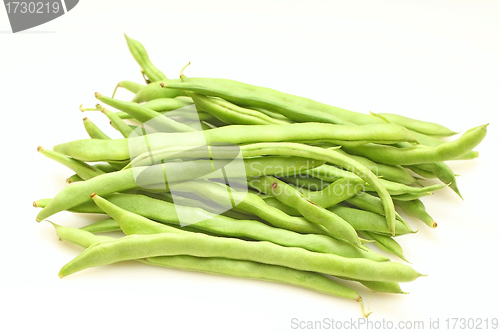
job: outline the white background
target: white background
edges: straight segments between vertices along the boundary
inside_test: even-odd
[[[289,332],[292,318],[311,320],[359,318],[360,312],[357,303],[279,284],[150,267],[136,263],[123,263],[87,270],[61,280],[56,272],[82,250],[58,241],[49,222],[35,223],[36,210],[30,206],[33,200],[52,197],[65,186],[65,180],[72,172],[35,152],[38,145],[49,148],[58,143],[86,137],[78,105],[95,105],[94,91],[109,95],[119,80],[141,81],[140,71],[127,49],[122,32],[144,43],[154,63],[173,79],[188,61],[193,61],[186,75],[229,78],[294,93],[359,112],[392,112],[445,124],[456,131],[491,122],[486,140],[478,147],[480,158],[473,161],[452,162],[465,202],[447,188],[423,200],[439,226],[434,231],[409,218],[411,225],[421,231],[398,239],[414,268],[428,276],[402,285],[409,295],[370,294],[367,289],[357,288],[373,313],[370,320],[423,320],[427,328],[429,319],[440,319],[440,328],[444,328],[448,317],[487,318],[499,317],[498,308],[498,171],[500,64],[500,2],[492,1],[117,1],[82,0],[71,12],[51,22],[22,33],[11,34],[6,12],[0,8],[0,81],[2,133],[2,220],[0,232],[0,330],[6,332],[47,329],[53,332],[119,330],[123,331],[188,332]],[[81,226],[97,218],[60,213],[51,220],[69,226]],[[86,114],[109,134],[118,137],[100,113]],[[122,91],[119,98],[131,97]]]

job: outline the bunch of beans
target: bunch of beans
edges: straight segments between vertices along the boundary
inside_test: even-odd
[[[179,79],[169,79],[152,64],[143,46],[137,41],[126,37],[130,51],[142,70],[145,84],[124,81],[117,84],[136,95],[130,102],[96,93],[99,104],[94,108],[80,107],[82,111],[100,110],[124,139],[111,139],[86,117],[84,125],[90,138],[59,144],[52,151],[38,147],[40,153],[70,168],[75,174],[67,180],[69,185],[53,198],[37,200],[33,206],[42,208],[37,217],[38,222],[64,210],[79,213],[103,214],[104,219],[79,228],[54,225],[59,239],[83,246],[85,250],[61,269],[58,276],[63,277],[85,269],[132,259],[150,265],[285,283],[360,302],[364,317],[363,301],[357,291],[343,284],[344,280],[354,281],[375,292],[404,294],[398,283],[412,281],[422,275],[405,263],[391,262],[384,252],[406,260],[395,238],[415,232],[398,213],[395,208],[433,228],[437,226],[419,199],[447,186],[460,196],[454,173],[444,161],[475,159],[479,154],[473,150],[486,136],[486,125],[472,128],[453,141],[445,138],[458,134],[439,124],[412,119],[394,114],[361,114],[267,88],[225,79],[187,78],[182,71]],[[124,235],[118,238],[101,234],[120,230]]]

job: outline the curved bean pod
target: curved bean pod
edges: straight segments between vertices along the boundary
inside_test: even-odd
[[[402,209],[405,213],[422,221],[428,226],[432,228],[436,228],[437,224],[430,215],[426,212],[425,207],[421,200],[416,199],[414,200],[408,201],[394,200],[394,204]]]
[[[92,233],[99,233],[116,231],[120,231],[121,229],[119,225],[114,219],[110,218],[106,219],[104,219],[85,226],[78,229],[83,230]]]
[[[71,176],[66,179],[66,183],[69,184],[76,182],[83,181],[83,179],[81,177],[76,174],[75,174]]]
[[[129,102],[121,101],[107,97],[101,94],[96,92],[95,97],[102,102],[118,109],[129,114],[132,117],[143,123],[149,122],[150,126],[160,131],[171,130],[178,132],[190,132],[194,131],[191,127],[175,121],[155,111],[133,102]],[[155,121],[149,121],[153,119]]]
[[[457,134],[457,132],[451,130],[444,126],[435,123],[413,119],[400,115],[388,113],[380,113],[377,114],[383,117],[392,123],[398,124],[414,131],[427,135],[442,137],[451,136]]]
[[[167,90],[174,89],[187,90],[210,96],[220,97],[233,103],[240,105],[249,105],[277,112],[293,120],[300,122],[308,121],[319,122],[328,122],[346,125],[355,124],[361,125],[365,124],[382,123],[383,121],[372,116],[354,112],[320,103],[313,100],[280,92],[272,89],[251,85],[236,81],[224,79],[196,78],[191,78],[185,82],[168,80],[162,84]]]
[[[129,50],[136,61],[141,67],[144,72],[151,81],[167,80],[167,78],[159,69],[154,66],[150,60],[148,55],[143,45],[139,42],[135,40],[130,38],[126,34],[125,36]]]
[[[206,142],[210,144],[221,143],[244,144],[258,142],[298,142],[314,140],[331,143],[361,140],[367,140],[375,142],[406,141],[410,139],[407,132],[397,125],[383,124],[360,126],[343,126],[330,124],[299,123],[286,125],[232,125],[204,131]],[[130,159],[129,146],[135,145],[134,141],[122,140],[103,141],[84,139],[61,144],[54,147],[55,151],[86,161],[117,161]],[[154,133],[146,136],[152,150],[156,151],[173,146],[199,146],[199,139],[189,133]],[[128,140],[138,140],[138,147],[143,141],[143,137]]]
[[[149,258],[144,258],[137,261],[147,264],[163,267],[174,268],[191,271],[196,271],[219,275],[241,277],[287,284],[293,285],[344,298],[353,299],[361,304],[362,313],[365,318],[370,314],[364,312],[362,299],[355,291],[340,284],[318,273],[295,270],[290,268],[265,264],[249,261],[237,260],[222,258],[201,258],[190,256],[180,256],[169,256]],[[111,240],[114,238],[94,235],[92,233],[74,228],[62,227],[54,224],[57,234],[59,238],[69,242],[86,248],[100,241]]]
[[[352,155],[348,154],[341,149],[339,149],[338,152],[347,156],[359,162],[369,168],[372,172],[386,180],[400,183],[408,185],[413,185],[418,183],[417,179],[410,174],[406,169],[401,166],[387,165],[379,163],[374,162],[367,158],[360,156]]]
[[[211,114],[217,118],[229,124],[246,125],[264,125],[273,124],[280,125],[289,124],[288,122],[276,119],[254,110],[244,108],[223,100],[221,99],[212,98],[196,93],[187,93],[193,100],[199,109],[203,110]]]
[[[408,260],[404,257],[403,252],[401,247],[392,237],[383,235],[368,231],[364,231],[359,234],[368,239],[375,240],[375,245],[384,251],[391,253],[395,255],[408,263]]]
[[[369,281],[410,282],[423,275],[408,266],[392,262],[377,262],[360,258],[345,258],[337,255],[311,252],[303,249],[291,247],[284,247],[268,242],[251,242],[230,238],[223,238],[191,233],[161,233],[149,235],[133,235],[110,241],[106,241],[93,244],[60,270],[59,276],[64,277],[88,268],[105,265],[121,261],[169,255],[188,255],[200,257],[222,257],[232,259],[247,260],[297,269]]]
[[[486,129],[487,125],[483,125],[471,129],[466,132],[459,138],[454,141],[444,143],[436,147],[416,146],[405,148],[398,148],[390,146],[386,146],[375,144],[370,144],[362,146],[352,147],[343,147],[347,152],[352,154],[364,156],[376,162],[392,165],[408,165],[424,163],[430,163],[441,162],[454,159],[464,155],[473,149],[483,140],[486,135]]]
[[[101,196],[115,192],[119,192],[138,187],[135,175],[141,173],[141,185],[152,185],[159,184],[157,188],[168,189],[168,185],[167,181],[164,177],[164,168],[173,168],[169,174],[169,178],[168,182],[174,182],[190,180],[202,176],[207,167],[206,161],[186,161],[188,162],[167,163],[160,165],[127,169],[101,175],[88,180],[84,182],[80,182],[67,187],[57,194],[54,198],[37,216],[37,221],[41,221],[58,212],[69,209],[90,200],[90,194],[95,193]],[[244,161],[245,165],[245,170],[240,170],[236,167],[232,167],[223,161],[217,160],[214,161],[214,167],[219,168],[224,166],[227,177],[237,177],[258,176],[270,174],[275,174],[278,172],[287,172],[287,167],[290,169],[310,167],[311,160],[294,158],[274,158],[262,158],[258,164],[255,160],[248,162]],[[250,163],[256,163],[251,168]],[[240,173],[244,171],[244,175]]]
[[[103,132],[90,120],[86,117],[84,117],[83,120],[84,126],[86,131],[91,138],[96,139],[110,140],[111,138]]]
[[[88,164],[70,157],[64,155],[56,152],[45,149],[40,146],[36,150],[43,155],[57,162],[58,162],[74,171],[78,176],[85,180],[95,177],[104,173],[100,170]]]
[[[463,198],[458,188],[456,178],[454,173],[448,165],[443,162],[438,162],[434,163],[416,164],[415,166],[419,168],[418,170],[423,170],[431,173],[442,182],[447,185],[463,200]],[[428,191],[432,193],[432,190]]]
[[[391,233],[382,215],[371,212],[338,205],[328,208],[328,210],[337,215],[349,223],[355,230],[370,231],[386,235],[390,235]],[[406,224],[396,219],[395,226],[395,235],[403,235],[411,233],[415,233],[415,231],[411,230]]]

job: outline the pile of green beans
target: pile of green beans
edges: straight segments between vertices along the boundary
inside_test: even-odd
[[[415,234],[419,226],[410,226],[419,220],[432,229],[438,227],[420,198],[449,187],[461,197],[455,175],[445,161],[475,159],[479,154],[473,150],[485,137],[487,125],[474,127],[454,140],[447,139],[457,133],[441,125],[393,114],[361,114],[274,90],[227,79],[189,78],[181,70],[180,79],[168,79],[151,61],[143,45],[126,36],[127,45],[141,72],[145,82],[119,81],[111,97],[96,92],[95,97],[101,103],[91,108],[79,107],[82,112],[101,111],[123,138],[113,140],[86,116],[83,122],[89,138],[59,144],[51,150],[37,147],[41,154],[71,169],[75,174],[66,176],[68,185],[52,198],[36,200],[33,205],[41,209],[36,219],[40,222],[64,210],[80,214],[101,214],[104,218],[80,228],[53,224],[58,238],[85,248],[82,252],[60,270],[59,277],[63,277],[88,268],[132,260],[155,266],[264,280],[293,285],[360,302],[363,316],[367,316],[360,293],[342,282],[347,280],[359,283],[359,291],[404,294],[399,283],[413,281],[422,275],[410,266],[396,237]],[[118,88],[124,88],[135,96],[128,101],[114,98]],[[122,232],[119,238],[99,235],[110,232]]]

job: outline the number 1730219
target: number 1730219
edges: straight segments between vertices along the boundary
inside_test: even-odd
[[[59,2],[16,2],[6,2],[5,5],[8,14],[15,13],[29,13],[34,14],[57,13],[62,9]]]

